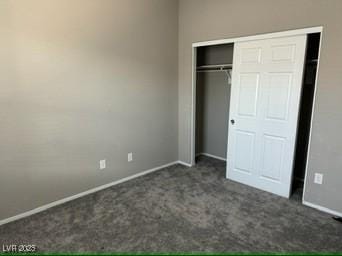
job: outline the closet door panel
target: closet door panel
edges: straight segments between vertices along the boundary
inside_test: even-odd
[[[258,98],[259,76],[260,78],[259,73],[242,73],[241,75],[240,73],[239,84],[240,82],[239,90],[239,94],[238,115],[242,117],[244,117],[242,116],[249,117],[256,117],[256,109]]]
[[[291,37],[235,43],[232,79],[230,117],[231,121],[229,126],[227,164],[227,177],[233,180],[286,197],[289,197],[292,173],[292,167],[296,135],[297,122],[305,53],[306,35]]]
[[[281,121],[286,121],[288,116],[289,106],[289,100],[291,89],[292,73],[269,73],[268,76],[269,77],[266,100],[266,107],[265,111],[266,119],[270,120]]]
[[[236,156],[234,166],[234,171],[242,172],[246,173],[251,174],[253,169],[254,149],[255,134],[252,132],[240,130],[239,130],[237,131],[236,132],[236,137],[235,146]]]

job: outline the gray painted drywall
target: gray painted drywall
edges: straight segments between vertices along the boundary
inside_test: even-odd
[[[230,85],[228,82],[227,74],[221,71],[222,72],[197,72],[196,93],[196,154],[201,153],[205,153],[223,158],[226,158],[229,114]],[[205,65],[222,64],[232,63],[233,57],[233,44],[222,45],[203,47],[199,47],[197,50],[197,66]]]
[[[228,129],[229,109],[230,86],[226,74],[223,72],[209,72],[207,73],[197,73],[197,77],[196,114],[196,153],[206,153],[226,159]]]
[[[342,163],[342,137],[340,133],[342,122],[341,107],[342,109],[342,61],[342,31],[340,27],[342,20],[342,1],[338,0],[321,1],[313,0],[292,1],[284,0],[277,1],[269,0],[250,1],[246,0],[180,0],[179,13],[179,127],[179,159],[190,163],[191,82],[192,75],[191,68],[192,57],[191,44],[195,42],[226,38],[230,38],[323,25],[324,29],[322,43],[316,99],[314,108],[312,135],[308,168],[308,173],[304,198],[307,201],[342,213],[342,173],[341,169]],[[314,172],[324,173],[323,185],[318,185],[313,183]]]
[[[223,44],[221,45],[216,45],[200,47],[197,48],[197,56],[196,58],[197,62],[197,66],[205,65],[226,64],[231,64],[233,59],[233,44]]]
[[[191,42],[235,37],[322,25],[324,29],[321,60],[318,83],[305,200],[342,212],[342,178],[341,165],[342,137],[338,134],[341,125],[342,67],[342,32],[340,28],[342,4],[339,0],[319,1],[315,0],[287,1],[260,0],[256,1],[238,0],[181,0],[178,7],[178,1],[168,0],[104,0],[100,1],[84,0],[12,0],[1,0],[0,5],[0,85],[0,144],[0,220],[42,205],[177,159],[188,162],[190,158],[191,66]],[[313,185],[313,176],[316,171],[324,173],[323,185]],[[98,172],[98,160],[107,158],[107,170]],[[127,164],[127,152],[134,152],[134,162]],[[177,71],[179,72],[177,97]],[[177,69],[177,46],[179,60]],[[179,153],[177,157],[177,136]]]
[[[0,220],[107,183],[177,160],[177,144],[178,106],[177,95],[178,11],[178,1],[170,0],[71,0],[13,0],[0,0],[0,82],[1,86],[0,97]],[[107,169],[99,171],[99,159],[107,159]],[[133,162],[127,163],[127,152],[133,152]]]

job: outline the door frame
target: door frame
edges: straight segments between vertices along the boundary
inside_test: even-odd
[[[224,39],[212,40],[208,41],[196,42],[192,44],[192,76],[191,109],[190,132],[190,166],[195,165],[195,159],[196,155],[195,151],[196,133],[195,135],[196,127],[196,73],[197,47],[206,46],[226,44],[240,42],[257,40],[277,38],[283,37],[287,37],[299,35],[305,35],[313,33],[321,33],[320,39],[319,52],[315,84],[313,99],[313,106],[311,114],[310,130],[309,134],[308,149],[306,163],[304,183],[304,187],[303,198],[304,198],[306,186],[305,187],[307,176],[308,161],[310,153],[310,147],[312,134],[313,116],[315,108],[315,104],[317,88],[319,69],[320,60],[321,46],[323,35],[323,26],[317,26],[315,27],[311,27],[292,30],[288,30],[279,32],[260,34],[248,36],[232,38]],[[227,140],[227,148],[229,142]]]

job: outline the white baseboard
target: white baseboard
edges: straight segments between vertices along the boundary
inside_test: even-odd
[[[191,164],[181,161],[175,161],[167,164],[163,165],[141,172],[124,178],[110,183],[88,190],[66,198],[61,199],[28,211],[8,218],[0,220],[0,226],[10,222],[12,222],[29,216],[46,210],[53,207],[76,199],[96,192],[127,181],[147,174],[176,164],[186,165],[185,166],[189,167],[193,166]],[[321,211],[337,216],[342,217],[342,213],[332,210],[328,208],[317,205],[303,200],[303,204]],[[204,155],[222,160],[227,160],[222,158],[204,153],[198,155]]]
[[[99,191],[110,187],[127,181],[147,174],[167,167],[180,163],[180,161],[175,161],[170,163],[153,168],[133,175],[124,178],[107,184],[103,185],[97,187],[77,194],[69,197],[64,198],[60,200],[55,201],[39,207],[20,214],[1,220],[0,221],[0,226],[4,224],[18,220],[29,216],[46,210],[50,208],[76,199],[85,196]]]
[[[316,209],[330,214],[336,216],[342,217],[342,213],[335,211],[325,207],[314,204],[303,200],[302,202],[304,206],[305,205]]]
[[[185,166],[190,167],[192,167],[192,165],[190,164],[179,160],[178,163]]]
[[[213,158],[224,161],[226,161],[226,158],[221,157],[206,153],[199,153],[195,155],[197,156],[202,155]]]

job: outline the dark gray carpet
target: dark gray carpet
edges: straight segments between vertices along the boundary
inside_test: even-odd
[[[36,244],[40,251],[66,252],[70,251],[115,252],[231,252],[235,251],[268,252],[287,252],[342,251],[342,224],[332,220],[331,216],[304,206],[293,200],[289,200],[230,181],[225,179],[225,164],[217,160],[202,157],[194,169],[176,165],[65,204],[27,218],[0,227],[0,245],[5,244]]]

